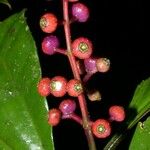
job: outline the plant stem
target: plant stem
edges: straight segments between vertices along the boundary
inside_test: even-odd
[[[55,51],[60,54],[67,55],[66,50],[62,49],[56,49]]]
[[[85,82],[86,84],[93,75],[93,73],[88,73],[84,76],[83,80],[84,84]]]
[[[64,115],[63,114],[62,119],[71,119],[75,121],[81,125],[83,125],[82,119],[77,115],[74,113],[69,115]]]
[[[66,37],[67,53],[68,57],[72,70],[73,74],[75,79],[77,79],[81,81],[79,73],[76,62],[76,60],[73,54],[72,55],[71,46],[71,40],[70,23],[68,9],[68,0],[63,0],[63,9],[64,23],[65,39]],[[93,136],[91,129],[91,126],[88,112],[85,98],[84,94],[82,94],[78,96],[78,99],[82,115],[83,125],[84,130],[87,138],[89,149],[90,150],[96,150],[95,142]]]

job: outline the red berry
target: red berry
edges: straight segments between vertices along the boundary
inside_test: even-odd
[[[64,77],[60,76],[55,76],[57,77],[52,78],[50,84],[50,90],[52,95],[56,97],[61,97],[65,95],[66,93],[66,89],[67,81]]]
[[[91,58],[84,59],[84,63],[86,72],[89,73],[93,73],[93,74],[97,72],[96,61],[96,60],[97,59],[93,58],[89,57]]]
[[[72,51],[74,55],[75,56],[81,59],[85,59],[90,57],[92,53],[93,49],[93,47],[91,41],[89,39],[82,37],[78,38],[77,39],[73,41],[72,46]]]
[[[59,46],[59,42],[57,37],[52,35],[50,36],[48,36],[43,39],[42,44],[42,50],[45,54],[52,55],[56,52],[55,51]]]
[[[51,13],[47,13],[43,15],[40,20],[40,26],[43,32],[50,33],[54,32],[56,30],[58,22],[57,23],[57,19],[55,15]]]
[[[110,120],[111,120],[114,121],[112,120],[119,122],[123,121],[125,118],[125,112],[123,107],[119,106],[118,106],[114,105],[116,106],[111,106],[109,109]]]
[[[98,138],[105,138],[109,136],[111,132],[111,128],[110,124],[107,120],[103,119],[99,119],[95,121],[92,126],[92,131],[94,135]]]
[[[81,3],[76,3],[72,5],[72,14],[75,19],[79,22],[86,22],[88,20],[89,16],[89,11],[88,7]]]
[[[71,114],[75,111],[76,107],[76,104],[73,100],[67,99],[65,100],[64,100],[60,103],[59,108],[63,114],[63,115],[67,115]]]
[[[50,79],[48,78],[42,78],[39,82],[37,88],[38,86],[38,91],[41,96],[48,96],[50,93]]]
[[[106,58],[100,58],[96,60],[96,63],[97,69],[99,72],[103,72],[103,73],[108,71],[110,67],[110,60]]]
[[[82,85],[80,81],[76,79],[74,79],[70,80],[67,84],[67,91],[70,96],[76,97],[80,95],[83,91]]]
[[[48,114],[48,123],[53,126],[59,125],[57,124],[59,123],[61,118],[61,114],[60,110],[56,109],[51,109]]]

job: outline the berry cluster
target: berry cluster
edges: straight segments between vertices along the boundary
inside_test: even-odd
[[[69,93],[67,94],[74,97],[78,97],[83,91],[82,85],[80,81],[76,79],[71,79],[68,83],[67,81],[64,77],[60,76],[55,76],[55,77],[51,79],[46,77],[41,79],[39,83],[38,84],[38,91],[41,96],[47,96],[51,94],[56,97],[62,97],[67,93]]]
[[[38,91],[41,96],[47,96],[51,94],[56,97],[63,97],[67,93],[69,96],[79,100],[80,97],[79,104],[82,100],[82,104],[86,104],[84,99],[84,95],[86,83],[94,73],[99,72],[104,73],[108,71],[110,67],[110,60],[106,58],[99,58],[92,56],[93,48],[93,44],[88,38],[84,37],[79,37],[71,42],[71,38],[69,43],[66,39],[66,43],[69,45],[70,43],[71,50],[67,48],[66,50],[59,47],[60,45],[59,40],[56,36],[51,34],[58,28],[58,21],[56,16],[52,13],[46,13],[41,17],[40,22],[40,26],[42,31],[49,34],[43,40],[41,45],[43,53],[48,55],[52,55],[57,53],[62,54],[68,57],[70,61],[74,75],[74,79],[67,81],[67,79],[61,76],[56,76],[51,79],[47,77],[41,79],[38,84]],[[53,108],[49,112],[48,123],[53,126],[55,126],[59,123],[61,119],[72,119],[79,123],[84,127],[87,121],[83,121],[88,118],[88,114],[86,106],[80,105],[81,112],[87,115],[86,118],[80,117],[75,114],[76,105],[75,101],[71,98],[72,99],[66,99],[61,102],[58,109]],[[123,107],[119,106],[112,106],[109,110],[109,114],[110,118],[106,120],[107,119],[98,119],[94,122],[89,120],[90,128],[87,130],[91,130],[94,135],[99,138],[105,138],[109,136],[111,132],[111,124],[110,126],[111,121],[116,121],[120,122],[124,120],[125,116],[125,112]],[[66,5],[68,2],[72,2],[71,8],[72,20],[82,23],[87,21],[89,17],[89,10],[87,6],[77,1],[79,0],[63,0]],[[88,93],[88,98],[92,101],[97,100],[101,98],[101,94],[96,90],[92,90],[94,91]],[[72,22],[67,23],[67,19],[64,19],[63,23],[65,29],[70,27],[69,26]],[[67,9],[65,4],[63,8],[64,12],[64,17],[68,18],[66,9]],[[66,38],[70,38],[70,34],[66,33]],[[80,74],[84,75],[82,81],[80,78]]]

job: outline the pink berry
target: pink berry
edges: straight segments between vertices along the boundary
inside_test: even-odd
[[[56,109],[51,109],[48,114],[48,122],[51,126],[55,126],[59,124],[61,118],[61,114],[60,110]]]
[[[59,108],[63,114],[63,115],[67,115],[71,114],[75,111],[76,107],[76,104],[73,100],[67,99],[65,100],[64,100],[60,103]]]
[[[72,14],[75,19],[79,22],[86,22],[88,20],[89,16],[89,11],[88,7],[81,3],[76,3],[72,5]]]
[[[91,58],[84,59],[84,63],[86,72],[88,73],[92,73],[93,74],[97,72],[96,61],[96,60],[97,59],[93,58],[89,57]]]
[[[95,121],[92,126],[92,131],[94,135],[98,138],[105,138],[109,136],[111,132],[111,128],[110,124],[107,120],[103,119],[99,119]]]
[[[110,120],[120,122],[124,120],[125,118],[125,112],[123,107],[115,105],[116,106],[111,106],[109,109]]]
[[[48,96],[50,93],[50,79],[48,78],[42,78],[39,82],[37,88],[38,86],[38,93],[42,96]]]
[[[59,46],[59,42],[57,37],[52,35],[50,36],[48,36],[43,39],[42,44],[42,50],[45,54],[52,55],[56,52],[55,51]]]
[[[50,33],[54,32],[56,30],[58,23],[57,19],[55,15],[51,13],[47,13],[43,15],[40,20],[40,26],[43,32]]]
[[[76,79],[74,79],[70,80],[67,84],[67,91],[70,96],[76,97],[80,95],[83,91],[82,85],[80,81]]]
[[[89,39],[82,37],[78,38],[77,39],[73,41],[72,45],[72,49],[73,55],[79,58],[80,59],[86,59],[90,57],[93,51],[93,47],[91,41]]]
[[[103,72],[103,73],[108,71],[110,67],[110,60],[106,58],[100,58],[96,60],[96,63],[97,69],[99,72]]]
[[[67,81],[64,77],[60,76],[55,76],[57,77],[52,78],[50,84],[50,90],[52,95],[56,97],[61,97],[65,95],[66,93],[66,89]]]

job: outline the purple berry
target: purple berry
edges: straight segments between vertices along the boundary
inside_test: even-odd
[[[72,14],[74,18],[75,16],[75,19],[79,22],[86,22],[89,17],[89,9],[87,8],[88,7],[81,3],[76,3],[72,5]]]
[[[86,58],[88,59],[84,59],[84,63],[86,72],[89,73],[96,73],[97,71],[96,63],[96,59],[94,58]]]
[[[52,55],[55,53],[55,48],[56,50],[59,46],[59,41],[57,37],[52,35],[50,36],[48,36],[43,39],[42,44],[42,50],[45,54]]]
[[[63,114],[63,115],[67,115],[71,114],[75,111],[76,107],[76,104],[73,100],[67,99],[65,100],[64,100],[60,103],[59,108]]]

